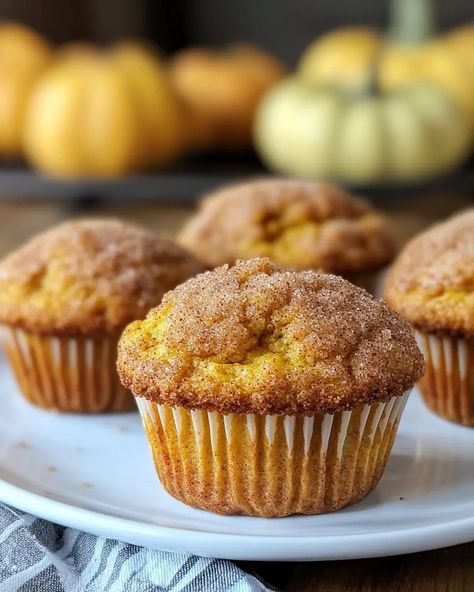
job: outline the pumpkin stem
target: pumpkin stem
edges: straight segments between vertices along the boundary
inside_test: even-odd
[[[390,24],[388,32],[389,38],[396,43],[400,44],[413,45],[422,44],[431,38],[435,33],[436,28],[434,7],[432,0],[391,0],[390,9]]]

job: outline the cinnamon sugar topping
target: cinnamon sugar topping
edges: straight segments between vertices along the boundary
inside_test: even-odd
[[[48,334],[106,334],[120,330],[131,320],[143,317],[150,308],[160,302],[164,293],[189,277],[203,270],[203,266],[181,247],[142,228],[116,220],[85,219],[62,224],[36,237],[0,263],[0,322],[34,332]]]
[[[367,201],[355,197],[332,185],[308,181],[272,178],[232,185],[216,191],[204,199],[198,212],[185,226],[179,236],[180,242],[213,266],[259,256],[267,256],[281,266],[292,269],[315,269],[339,273],[366,271],[380,268],[392,258],[394,250],[393,240],[385,217],[373,210]]]
[[[166,295],[161,305],[150,312],[145,320],[132,323],[126,330],[119,344],[118,367],[122,382],[136,395],[175,406],[213,410],[225,413],[281,413],[299,415],[332,412],[401,395],[412,386],[422,373],[422,358],[408,325],[402,318],[365,292],[339,277],[311,272],[282,271],[267,259],[240,261],[233,267],[224,266],[191,279]]]
[[[474,336],[474,209],[470,209],[455,216],[443,223],[434,226],[411,241],[400,255],[387,279],[385,297],[391,306],[405,316],[413,324],[421,329],[429,331],[447,331],[451,333]]]

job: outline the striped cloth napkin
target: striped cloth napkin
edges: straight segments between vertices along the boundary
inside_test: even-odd
[[[57,525],[0,504],[0,592],[225,592],[264,592],[274,590],[252,575],[248,574],[229,561],[147,549]]]

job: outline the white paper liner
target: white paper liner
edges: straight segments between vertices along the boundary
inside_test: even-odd
[[[133,397],[120,383],[116,374],[115,366],[117,342],[116,338],[91,339],[83,337],[61,337],[34,335],[21,330],[3,326],[0,331],[0,340],[12,367],[18,384],[22,393],[31,403],[47,409],[71,412],[92,413],[114,412],[134,409]]]
[[[165,488],[174,496],[189,504],[224,513],[240,513],[256,515],[285,515],[293,513],[318,513],[344,506],[364,496],[378,482],[390,451],[399,421],[408,397],[408,393],[385,402],[368,405],[349,411],[312,417],[239,415],[225,415],[203,411],[194,411],[157,404],[138,397],[137,402],[150,443],[158,474]],[[304,488],[310,493],[318,489],[317,496],[305,498]]]
[[[474,425],[474,339],[467,339],[426,333],[415,331],[417,343],[424,356],[426,365],[425,374],[420,383],[420,389],[424,399],[429,408],[441,416],[452,421],[466,425]]]

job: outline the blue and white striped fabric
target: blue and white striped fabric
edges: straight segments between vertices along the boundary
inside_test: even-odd
[[[0,592],[221,592],[261,592],[273,590],[229,561],[219,560],[162,551],[150,550],[56,525],[0,504]]]

